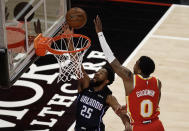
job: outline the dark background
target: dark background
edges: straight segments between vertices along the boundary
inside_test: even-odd
[[[93,50],[94,49],[101,50],[95,30],[93,20],[96,17],[97,13],[100,17],[102,21],[103,27],[103,31],[108,43],[111,45],[111,48],[115,55],[121,62],[121,63],[125,61],[126,59],[136,47],[148,33],[152,28],[158,21],[167,10],[170,6],[162,6],[152,5],[138,4],[123,2],[111,2],[103,0],[72,0],[71,7],[80,7],[84,9],[87,13],[88,19],[86,26],[80,30],[76,30],[76,32],[81,33],[85,35],[90,37],[92,41],[92,48],[89,49]],[[170,2],[172,0],[170,0],[166,2]]]

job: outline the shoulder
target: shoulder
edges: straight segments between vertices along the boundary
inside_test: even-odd
[[[161,80],[160,82],[159,78],[155,77],[153,78],[156,80],[158,89],[161,89],[162,85]]]
[[[112,93],[113,92],[109,89],[110,88],[106,86],[105,88],[104,86],[103,92],[107,95],[111,95]]]
[[[112,92],[107,86],[105,87],[104,88],[101,92],[100,94],[103,96],[104,96],[104,101],[105,99],[106,103],[109,103],[110,100],[111,101],[112,96]],[[107,102],[107,101],[108,101],[108,102]]]

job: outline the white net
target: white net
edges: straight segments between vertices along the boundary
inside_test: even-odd
[[[75,37],[71,36],[70,38],[62,38],[59,40],[55,41],[53,40],[51,47],[57,51],[64,51],[66,52],[61,55],[55,54],[54,55],[57,60],[60,67],[59,70],[59,74],[58,81],[56,82],[63,81],[69,81],[72,79],[79,79],[83,77],[82,69],[81,67],[83,59],[84,56],[88,48],[85,48],[89,42],[89,40],[82,37]],[[75,52],[72,52],[73,51]]]

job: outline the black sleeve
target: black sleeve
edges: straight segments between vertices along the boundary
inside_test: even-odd
[[[103,92],[107,95],[105,96],[112,95],[112,91],[107,87],[106,86],[104,91],[106,92]]]

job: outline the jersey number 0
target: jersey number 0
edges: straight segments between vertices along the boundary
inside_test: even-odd
[[[141,107],[140,113],[142,117],[147,118],[147,117],[151,117],[151,116],[153,112],[153,104],[149,99],[147,100],[143,100],[140,105]]]

